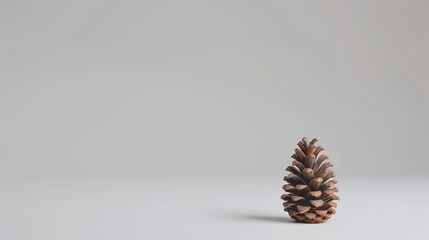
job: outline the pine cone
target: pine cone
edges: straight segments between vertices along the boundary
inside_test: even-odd
[[[291,173],[283,178],[288,183],[282,187],[288,193],[280,197],[285,201],[283,204],[284,208],[295,221],[307,223],[321,223],[327,221],[335,213],[335,209],[337,205],[335,201],[340,199],[335,193],[339,191],[334,185],[338,182],[334,179],[335,175],[330,169],[333,165],[329,162],[324,162],[328,157],[319,153],[325,149],[321,146],[314,146],[318,139],[314,138],[310,143],[305,137],[298,144],[299,148],[295,148],[295,154],[292,155],[293,160],[292,165],[285,169]]]

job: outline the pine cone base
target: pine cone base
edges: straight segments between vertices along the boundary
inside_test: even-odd
[[[287,167],[286,171],[291,172],[283,178],[287,183],[283,187],[286,193],[281,196],[284,201],[283,206],[285,211],[289,214],[291,218],[299,222],[308,223],[322,223],[328,220],[335,214],[336,202],[339,198],[335,193],[339,191],[335,186],[337,182],[334,178],[336,174],[330,169],[334,166],[329,162],[324,162],[329,158],[325,155],[319,153],[324,150],[322,146],[315,146],[317,139],[314,138],[310,143],[305,137],[298,144],[299,148],[295,148],[295,152],[292,156],[293,160],[292,165]]]

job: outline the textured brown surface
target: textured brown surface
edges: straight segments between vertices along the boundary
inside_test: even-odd
[[[335,214],[336,202],[339,198],[335,193],[339,191],[334,185],[338,182],[334,179],[335,175],[331,168],[333,167],[332,163],[326,161],[329,157],[319,153],[325,149],[321,146],[315,146],[317,139],[313,138],[310,142],[304,137],[298,144],[299,148],[295,148],[295,152],[292,156],[293,160],[292,165],[287,167],[286,171],[291,172],[283,178],[287,183],[283,187],[286,193],[281,196],[284,201],[283,206],[285,211],[295,220],[299,222],[310,223],[321,223],[327,221],[331,216]]]

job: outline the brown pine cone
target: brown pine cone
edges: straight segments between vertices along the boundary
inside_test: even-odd
[[[295,152],[292,156],[293,160],[292,165],[287,167],[286,171],[291,172],[283,178],[288,183],[282,187],[287,192],[280,197],[285,201],[283,204],[284,208],[295,221],[307,223],[321,223],[327,221],[335,212],[337,205],[336,200],[340,200],[336,193],[339,190],[334,186],[337,182],[334,178],[335,174],[331,169],[333,163],[327,162],[323,162],[329,157],[319,153],[325,149],[321,146],[314,146],[318,139],[314,138],[310,143],[305,137],[298,144],[299,148],[295,148]]]

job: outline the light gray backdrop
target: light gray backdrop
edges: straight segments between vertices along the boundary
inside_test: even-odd
[[[4,180],[125,174],[216,173],[263,173],[282,174],[297,141],[303,136],[317,136],[331,157],[337,171],[342,174],[427,174],[429,163],[426,156],[429,130],[429,67],[428,1],[104,1],[39,1],[1,0],[0,8],[0,178]]]

